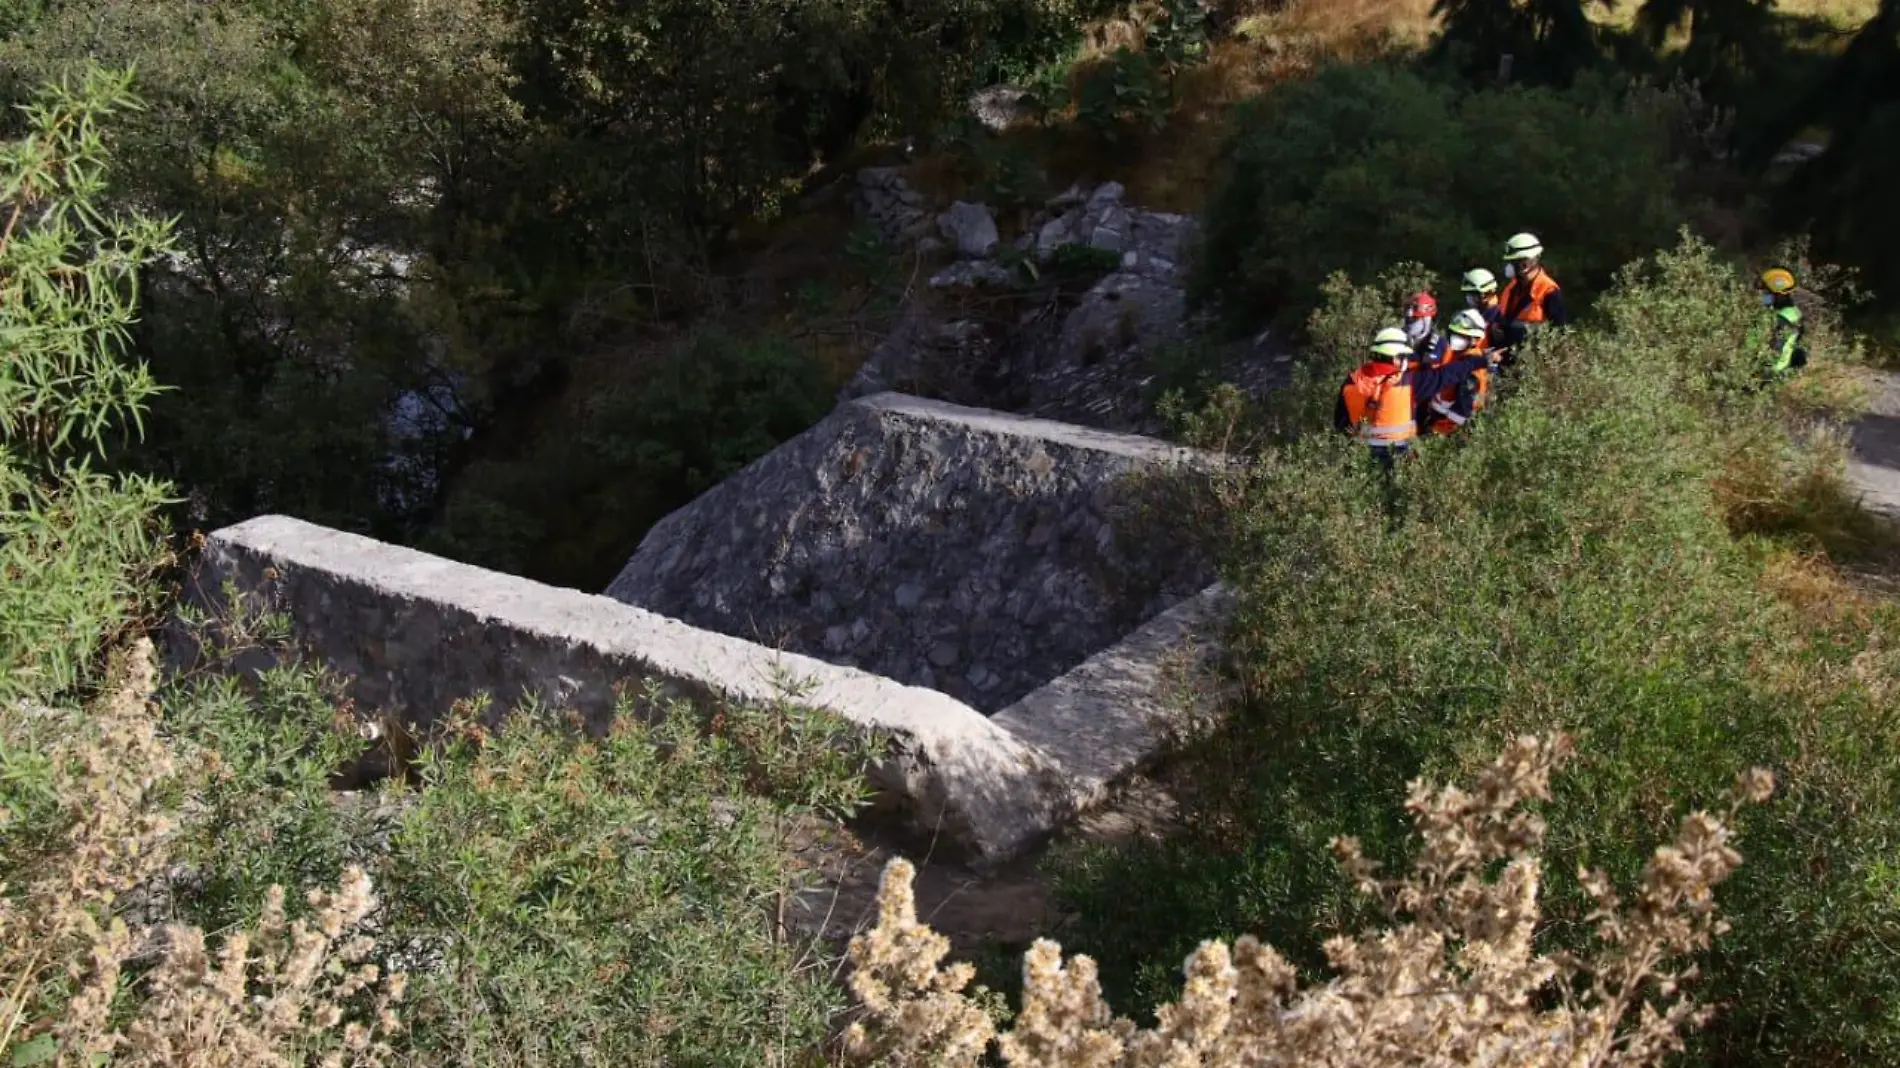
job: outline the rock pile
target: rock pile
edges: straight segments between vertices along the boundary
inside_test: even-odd
[[[870,221],[885,242],[895,248],[910,248],[931,235],[936,226],[924,206],[924,197],[907,183],[895,167],[871,167],[859,171],[857,205],[859,214]]]
[[[1185,335],[1185,261],[1196,229],[1194,218],[1128,206],[1122,185],[1110,181],[1093,187],[1074,186],[1048,202],[1014,243],[1001,245],[993,212],[981,203],[959,202],[935,219],[937,228],[957,258],[937,269],[927,281],[932,292],[1007,291],[1031,287],[1036,276],[1016,262],[1027,258],[1046,265],[1073,246],[1120,261],[1070,308],[1034,308],[1012,326],[961,319],[933,320],[934,312],[911,309],[840,394],[841,402],[892,389],[966,404],[1005,409],[1117,431],[1151,434],[1160,430],[1150,412],[1148,362]],[[923,201],[892,168],[870,168],[860,175],[860,187],[879,191],[879,199],[866,199],[867,217],[881,227],[917,228],[922,208],[894,209]]]
[[[1196,228],[1192,217],[1126,207],[1121,185],[1108,183],[1088,192],[1073,188],[1052,204],[1062,211],[1041,225],[1035,242],[1039,256],[1051,256],[1066,245],[1080,245],[1121,256],[1119,268],[1100,279],[1066,315],[1054,334],[1028,346],[1023,363],[1028,414],[1127,432],[1154,433],[1159,429],[1149,411],[1147,363],[1168,346],[1182,342],[1186,332],[1185,259]]]
[[[982,407],[1012,407],[998,402],[1010,396],[1003,378],[1009,368],[995,331],[985,324],[967,319],[943,319],[923,302],[914,301],[904,307],[892,329],[868,357],[840,393],[839,404],[885,392],[896,392]],[[972,261],[981,266],[1004,269],[989,261]]]

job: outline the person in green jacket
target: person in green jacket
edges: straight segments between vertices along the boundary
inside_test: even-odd
[[[1761,302],[1770,312],[1770,318],[1750,334],[1750,351],[1762,354],[1767,377],[1771,380],[1779,380],[1787,377],[1806,364],[1808,354],[1803,342],[1804,329],[1801,310],[1794,301],[1793,294],[1797,283],[1792,271],[1781,267],[1771,267],[1760,274]]]

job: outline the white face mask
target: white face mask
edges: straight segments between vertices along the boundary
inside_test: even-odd
[[[1418,318],[1407,321],[1406,332],[1409,338],[1415,342],[1422,341],[1430,334],[1432,327],[1431,320],[1424,318]]]
[[[1468,308],[1475,309],[1481,307],[1481,299],[1479,295],[1475,294],[1466,294],[1464,300]]]
[[[1517,269],[1515,263],[1507,263],[1503,269],[1503,274],[1506,279],[1514,279],[1517,275]]]
[[[1465,351],[1470,347],[1471,339],[1461,335],[1453,335],[1449,340],[1449,345],[1451,350],[1461,352]]]

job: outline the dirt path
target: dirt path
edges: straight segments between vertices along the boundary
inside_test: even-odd
[[[1038,868],[1043,849],[997,872],[979,873],[966,866],[933,858],[926,847],[900,850],[918,866],[915,888],[918,918],[949,938],[958,955],[967,957],[985,946],[1026,947],[1036,936],[1059,936],[1062,919],[1053,903],[1049,880]],[[789,904],[786,919],[789,928],[839,946],[876,921],[876,890],[886,863],[901,851],[837,827],[815,825],[803,829],[797,851],[802,861],[819,874],[818,885]],[[1107,804],[1083,817],[1064,832],[1063,839],[1110,843],[1163,834],[1174,817],[1175,805],[1164,786],[1142,777],[1121,788]]]
[[[1850,460],[1848,475],[1869,510],[1900,521],[1900,371],[1874,371],[1869,373],[1870,398],[1868,412],[1854,424],[1852,434],[1854,457]]]

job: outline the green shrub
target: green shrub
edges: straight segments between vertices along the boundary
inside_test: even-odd
[[[1223,176],[1205,212],[1205,254],[1194,281],[1194,294],[1221,303],[1236,326],[1254,327],[1271,318],[1297,325],[1318,302],[1321,283],[1337,269],[1364,278],[1401,259],[1430,264],[1444,285],[1473,265],[1496,266],[1505,237],[1528,229],[1543,238],[1553,272],[1577,304],[1608,283],[1618,267],[1667,243],[1682,214],[1674,199],[1668,123],[1645,95],[1626,96],[1604,81],[1585,81],[1563,92],[1543,88],[1475,93],[1394,64],[1325,67],[1310,79],[1287,82],[1239,110]]]
[[[1206,7],[1197,0],[1163,0],[1144,20],[1142,46],[1138,49],[1122,46],[1103,59],[1083,60],[1076,65],[1066,94],[1075,107],[1075,119],[1081,127],[1111,144],[1132,132],[1156,133],[1164,126],[1175,99],[1175,82],[1179,72],[1206,59],[1208,42]]]
[[[1125,47],[1116,50],[1106,60],[1088,65],[1078,72],[1073,92],[1077,122],[1084,128],[1110,142],[1120,140],[1128,130],[1157,131],[1165,123],[1169,104],[1168,89],[1158,64],[1145,53]]]
[[[160,692],[166,727],[183,747],[208,756],[211,773],[190,782],[191,832],[182,843],[179,860],[195,867],[198,875],[179,904],[192,921],[211,931],[253,922],[270,886],[303,887],[335,885],[368,835],[360,807],[336,803],[330,779],[368,747],[349,716],[337,714],[345,705],[338,679],[313,666],[290,662],[243,684],[233,676],[198,676]]]
[[[1554,863],[1588,862],[1626,880],[1645,862],[1649,842],[1679,816],[1675,800],[1716,798],[1734,766],[1770,765],[1786,792],[1744,821],[1748,861],[1728,900],[1735,929],[1712,958],[1708,990],[1725,1008],[1701,1041],[1710,1064],[1892,1063],[1900,1053],[1900,900],[1892,852],[1900,836],[1899,608],[1831,586],[1817,612],[1775,592],[1786,557],[1772,543],[1732,537],[1720,484],[1735,451],[1761,435],[1787,435],[1774,395],[1735,390],[1748,363],[1740,342],[1758,313],[1743,279],[1693,243],[1625,276],[1599,304],[1596,323],[1531,349],[1523,372],[1466,437],[1428,445],[1399,476],[1402,516],[1389,520],[1362,448],[1326,432],[1266,451],[1238,481],[1230,579],[1241,595],[1230,642],[1244,696],[1227,726],[1183,755],[1185,829],[1168,844],[1072,854],[1062,871],[1063,895],[1083,920],[1069,947],[1101,956],[1112,989],[1154,1002],[1198,939],[1258,933],[1317,967],[1322,939],[1362,923],[1348,886],[1325,867],[1325,843],[1336,834],[1356,835],[1384,860],[1396,859],[1402,826],[1394,819],[1411,778],[1468,772],[1505,737],[1559,727],[1579,736],[1581,759],[1551,808]],[[1554,937],[1581,948],[1588,934],[1580,898],[1562,894],[1549,901]],[[1316,320],[1321,342],[1342,349],[1364,336],[1352,313]],[[1377,292],[1345,291],[1345,312],[1383,300]]]
[[[412,999],[413,1051],[424,1063],[681,1064],[746,1066],[779,1062],[820,1040],[839,996],[822,962],[774,925],[801,884],[786,865],[788,836],[799,812],[842,814],[855,806],[859,754],[831,720],[786,714],[792,709],[731,710],[720,733],[704,737],[691,710],[674,708],[651,727],[637,724],[628,705],[615,730],[597,741],[519,714],[491,739],[470,731],[424,762],[420,790],[393,838],[385,885],[393,939],[443,953],[443,966],[419,977]],[[770,768],[776,790],[747,792],[760,768]]]
[[[160,548],[155,514],[166,490],[148,479],[108,477],[97,470],[158,389],[143,365],[125,359],[127,333],[136,316],[136,272],[169,246],[169,229],[157,220],[108,214],[104,176],[112,161],[99,125],[139,106],[129,93],[130,76],[94,70],[41,90],[25,113],[27,135],[0,146],[0,354],[0,703],[27,696],[46,701],[88,681],[99,648],[147,605]]]

